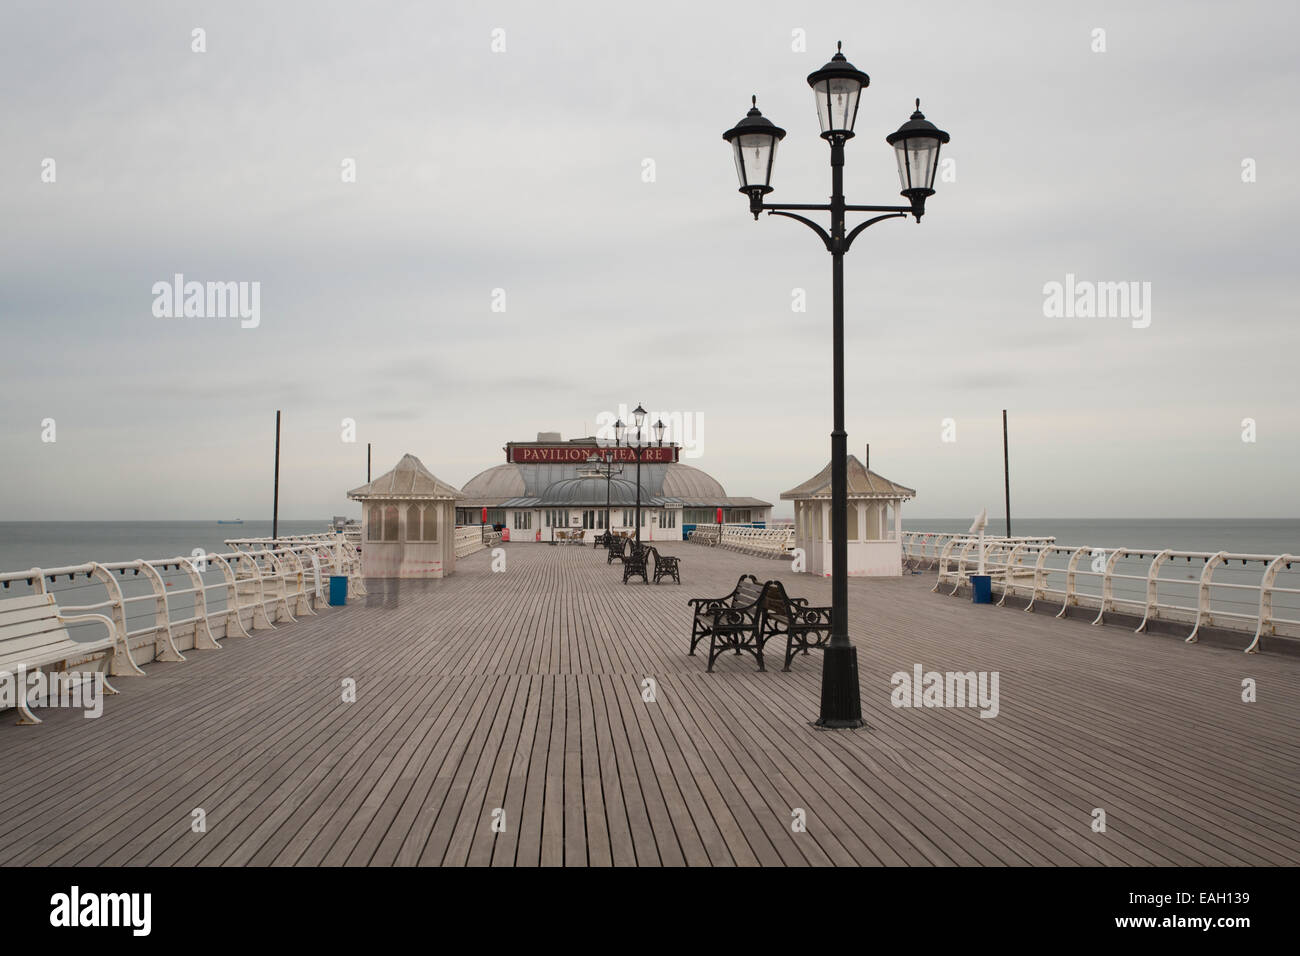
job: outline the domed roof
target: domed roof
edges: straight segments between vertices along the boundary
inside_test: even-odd
[[[542,496],[544,502],[557,505],[570,504],[603,505],[607,500],[606,478],[593,476],[581,476],[557,481],[548,486]],[[609,480],[608,499],[611,505],[633,505],[636,501],[636,487],[634,483],[621,478],[614,477]],[[641,498],[643,506],[649,504],[650,496],[643,486]]]
[[[479,499],[498,498],[505,499],[523,496],[526,492],[525,482],[519,465],[512,463],[504,463],[487,469],[470,479],[462,488],[462,493],[466,498]]]
[[[662,488],[662,496],[697,501],[712,501],[720,503],[726,496],[722,486],[711,476],[697,468],[680,463],[672,463],[667,466]]]

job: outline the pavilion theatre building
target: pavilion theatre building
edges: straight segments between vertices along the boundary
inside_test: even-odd
[[[480,525],[486,508],[486,522],[499,528],[513,541],[552,541],[556,530],[582,529],[588,541],[605,530],[608,491],[609,524],[615,532],[635,532],[637,489],[637,460],[634,450],[598,441],[593,437],[563,441],[559,433],[539,433],[536,442],[510,442],[504,447],[506,461],[477,474],[462,487],[463,498],[456,502],[456,523],[463,525]],[[680,445],[669,443],[644,448],[640,469],[641,539],[657,541],[680,540],[698,523],[713,523],[721,507],[725,523],[768,525],[773,504],[756,498],[728,496],[720,484],[707,473],[679,461]],[[593,454],[611,462],[613,473],[607,480],[603,466],[588,463]]]

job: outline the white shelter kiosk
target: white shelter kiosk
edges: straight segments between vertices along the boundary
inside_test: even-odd
[[[853,576],[897,576],[902,574],[901,503],[915,496],[916,492],[872,472],[853,455],[847,457],[847,535],[848,575]],[[831,502],[831,467],[829,463],[821,472],[794,488],[781,494],[780,499],[794,501],[796,546],[806,552],[807,572],[827,576],[832,573]]]
[[[362,502],[363,514],[361,549],[363,576],[382,578],[440,578],[455,571],[455,505],[463,496],[459,490],[437,478],[414,455],[405,454],[394,469],[364,485],[348,492],[348,498]]]

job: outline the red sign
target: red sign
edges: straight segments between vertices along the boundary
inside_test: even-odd
[[[536,463],[583,464],[592,454],[617,462],[636,463],[637,457],[633,449],[626,447],[601,447],[573,445],[539,446],[534,445],[520,446],[510,445],[508,449],[508,461],[514,463]],[[640,460],[644,463],[671,463],[677,461],[679,448],[675,445],[662,447],[650,446],[643,449]]]

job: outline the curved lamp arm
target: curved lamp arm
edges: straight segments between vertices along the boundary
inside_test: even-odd
[[[768,214],[782,216],[796,220],[806,225],[817,233],[822,240],[828,251],[833,251],[833,241],[828,232],[816,223],[806,217],[789,212],[773,209],[767,209]]]
[[[843,247],[845,252],[848,251],[857,235],[873,224],[889,219],[898,218],[906,218],[910,213],[906,211],[892,212],[869,219],[861,223],[851,230],[845,238]]]

